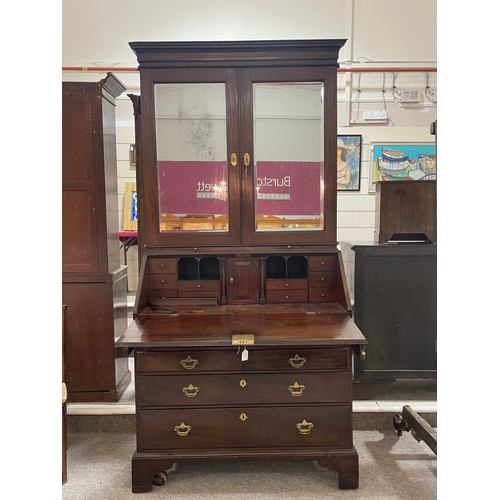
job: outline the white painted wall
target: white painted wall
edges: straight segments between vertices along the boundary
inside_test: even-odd
[[[62,66],[93,67],[99,66],[138,67],[135,55],[128,45],[130,41],[161,40],[218,40],[339,38],[348,40],[338,56],[342,68],[402,67],[435,67],[437,56],[437,29],[436,0],[255,0],[251,2],[215,0],[208,2],[201,0],[152,0],[89,1],[63,0],[62,31]],[[359,192],[342,192],[338,194],[338,240],[373,241],[375,218],[374,210],[375,204],[374,194],[368,191],[370,143],[381,141],[434,142],[428,129],[437,115],[437,104],[424,95],[427,86],[437,95],[437,73],[339,73],[338,94],[338,134],[362,134],[361,188]],[[125,182],[135,181],[135,170],[129,163],[129,146],[135,142],[131,101],[126,94],[140,93],[138,72],[114,72],[126,86],[128,91],[117,100],[117,144],[120,228],[122,224]],[[398,89],[418,88],[421,98],[421,103],[404,105],[394,101],[393,85]],[[84,71],[63,71],[62,80],[97,81],[105,76],[105,72]],[[135,290],[138,275],[137,248],[133,247],[128,251],[129,287]],[[363,112],[386,110],[390,119],[384,124],[368,124],[363,119]]]

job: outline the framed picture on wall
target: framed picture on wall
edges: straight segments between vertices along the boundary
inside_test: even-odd
[[[411,142],[407,143],[392,142],[388,143],[371,143],[370,148],[370,160],[369,191],[375,191],[376,181],[389,181],[436,180],[437,176],[437,165],[436,148],[434,143],[425,143]]]
[[[337,135],[337,191],[360,191],[361,160],[361,135]]]
[[[136,182],[126,182],[125,185],[124,201],[123,224],[123,230],[137,230],[138,224],[137,197]]]

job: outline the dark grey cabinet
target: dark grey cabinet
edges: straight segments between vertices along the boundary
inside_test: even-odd
[[[365,359],[355,359],[355,378],[360,379],[402,379],[435,378],[437,366],[436,344],[437,334],[437,245],[431,244],[376,244],[372,245],[354,245],[350,248],[354,253],[354,294],[353,319],[368,340]]]

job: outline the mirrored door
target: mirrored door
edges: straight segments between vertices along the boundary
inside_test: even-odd
[[[280,68],[275,70],[263,69],[251,69],[241,70],[240,87],[245,88],[244,117],[242,124],[244,149],[251,151],[251,163],[244,190],[245,202],[248,212],[244,220],[245,228],[245,238],[252,243],[322,243],[330,241],[335,234],[336,191],[332,175],[335,170],[334,144],[325,143],[325,136],[336,128],[335,114],[332,109],[336,102],[335,74],[325,69]]]
[[[324,229],[324,125],[323,82],[273,82],[273,83],[253,83],[254,185],[254,214],[256,231],[318,231]]]
[[[195,231],[228,232],[232,220],[229,216],[228,193],[227,131],[226,108],[226,87],[224,81],[215,83],[158,83],[154,85],[155,115],[159,211],[159,232],[184,232]]]

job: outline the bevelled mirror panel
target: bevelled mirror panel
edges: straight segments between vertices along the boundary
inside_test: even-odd
[[[225,232],[229,231],[228,204],[227,139],[226,122],[226,99],[224,83],[176,83],[174,84],[154,84],[156,138],[160,232],[208,231]]]
[[[255,227],[257,231],[279,231],[322,230],[324,226],[324,125],[323,84],[311,82],[297,83],[254,83],[253,88],[254,163],[255,209]]]

